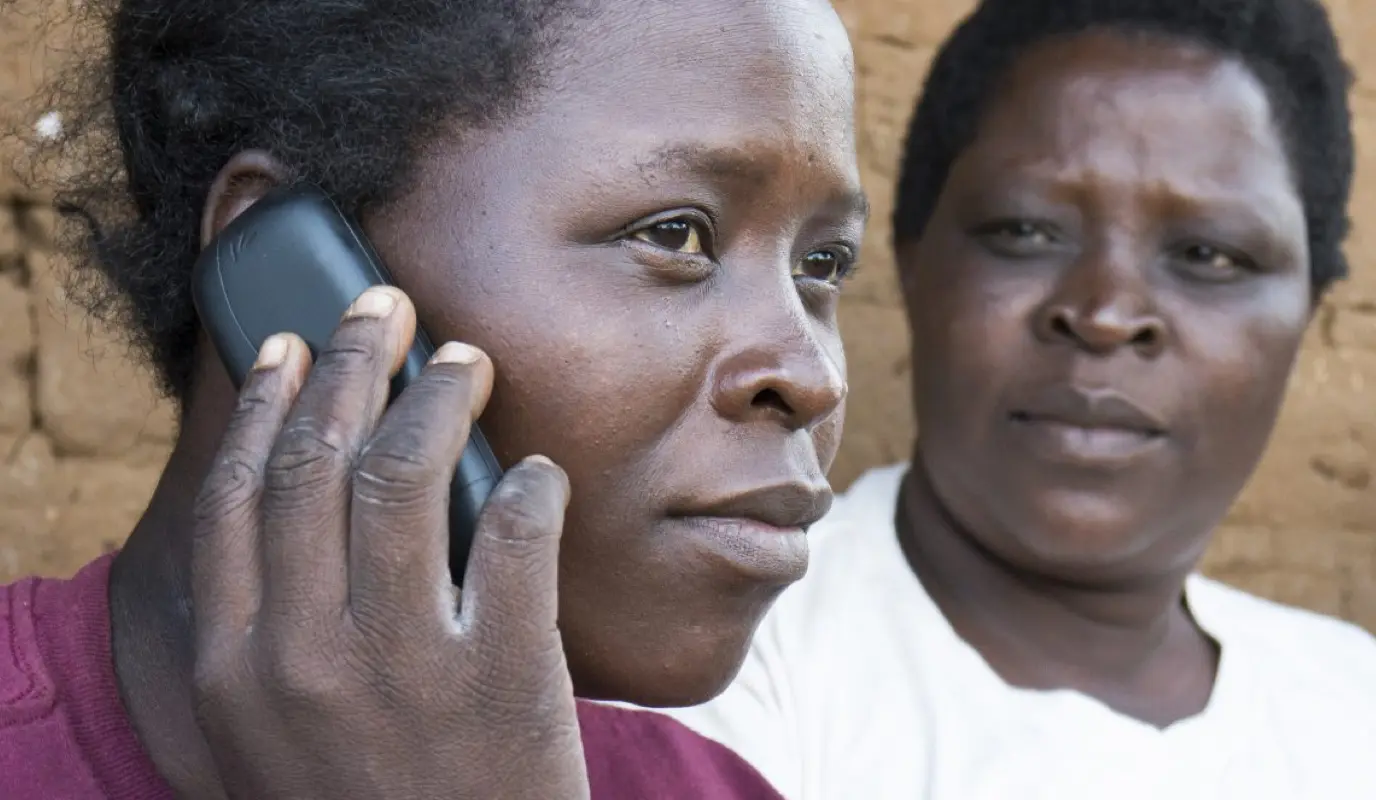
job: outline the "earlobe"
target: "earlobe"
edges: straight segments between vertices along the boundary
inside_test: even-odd
[[[287,181],[288,171],[283,164],[265,151],[251,150],[239,153],[232,157],[217,175],[208,192],[202,216],[200,242],[203,248],[238,216],[271,190]]]

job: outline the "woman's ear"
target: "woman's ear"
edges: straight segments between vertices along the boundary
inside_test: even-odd
[[[230,159],[217,175],[208,193],[202,216],[200,239],[201,247],[205,247],[231,222],[271,190],[287,181],[288,171],[279,161],[265,151],[249,150],[237,154]]]

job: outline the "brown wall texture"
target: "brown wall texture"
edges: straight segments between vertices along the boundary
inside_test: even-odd
[[[0,170],[0,582],[23,573],[66,574],[103,549],[116,547],[137,517],[155,482],[174,430],[171,413],[148,392],[146,376],[128,364],[123,350],[67,306],[53,273],[60,268],[52,249],[51,216],[40,197],[29,195]],[[1376,432],[1376,229],[1363,218],[1376,211],[1376,4],[1366,0],[1330,0],[1331,10],[1361,79],[1355,98],[1360,162],[1351,246],[1355,276],[1320,309],[1279,427],[1264,463],[1221,531],[1206,563],[1207,572],[1261,594],[1355,620],[1376,631]],[[834,478],[843,486],[869,466],[905,458],[915,429],[908,406],[907,339],[887,245],[890,195],[904,125],[934,47],[971,4],[970,0],[840,0],[839,7],[856,42],[863,169],[875,206],[875,222],[867,238],[867,263],[842,306],[853,392],[846,438]],[[0,109],[28,95],[47,62],[28,18],[6,11],[0,22]]]

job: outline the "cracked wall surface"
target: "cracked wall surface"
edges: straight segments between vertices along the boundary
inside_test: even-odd
[[[146,375],[129,364],[119,343],[90,327],[62,296],[51,235],[52,217],[43,202],[0,169],[0,562],[0,582],[27,572],[64,575],[106,548],[117,547],[149,496],[175,430],[170,410],[149,392]],[[1376,451],[1376,227],[1365,221],[1376,209],[1376,4],[1366,0],[1331,0],[1330,8],[1359,77],[1355,98],[1359,167],[1350,247],[1354,276],[1323,304],[1307,341],[1277,432],[1257,474],[1223,526],[1204,566],[1209,573],[1264,595],[1353,619],[1376,631],[1376,490],[1371,485]],[[841,305],[852,383],[846,438],[834,476],[844,486],[866,467],[904,458],[915,432],[908,404],[907,340],[887,242],[891,190],[903,128],[934,47],[971,5],[965,0],[842,0],[837,4],[856,42],[863,171],[874,205],[875,223],[867,234],[866,263]],[[0,109],[30,95],[51,59],[40,50],[30,17],[0,11]],[[27,124],[39,124],[43,109],[32,108]]]

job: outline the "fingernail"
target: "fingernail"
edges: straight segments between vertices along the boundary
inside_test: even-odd
[[[432,363],[472,364],[477,362],[481,357],[481,352],[473,346],[459,342],[452,341],[444,344],[435,352],[431,360]]]
[[[538,465],[558,477],[563,486],[563,499],[565,510],[571,501],[570,482],[567,473],[560,468],[550,459],[542,455],[532,455],[522,461],[522,466],[531,466]]]
[[[272,369],[278,367],[284,362],[289,351],[290,343],[286,336],[279,334],[269,337],[263,344],[258,353],[254,368],[260,370]]]
[[[397,307],[397,299],[392,291],[382,288],[375,287],[367,290],[357,298],[346,313],[347,317],[361,317],[382,318],[390,314]]]

